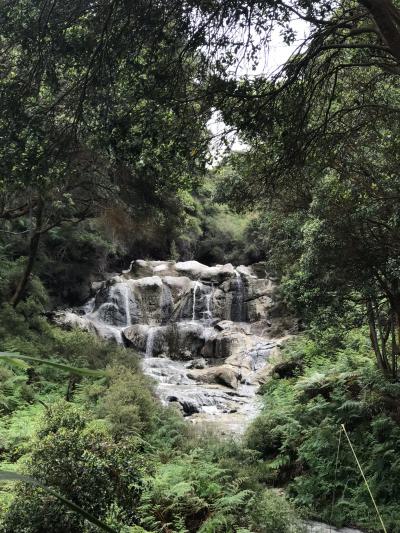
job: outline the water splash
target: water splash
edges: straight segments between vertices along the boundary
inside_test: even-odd
[[[86,315],[92,313],[94,309],[95,305],[95,297],[93,297],[85,304],[83,305],[82,310],[84,315]]]

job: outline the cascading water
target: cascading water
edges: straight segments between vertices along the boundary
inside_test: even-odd
[[[131,291],[127,285],[128,284],[122,283],[121,284],[117,284],[112,288],[117,288],[118,286],[118,289],[122,297],[123,301],[124,308],[126,320],[126,326],[129,327],[132,323],[130,309],[130,301]]]
[[[137,303],[131,290],[127,283],[123,282],[117,282],[108,288],[103,288],[98,294],[102,294],[100,301],[106,297],[106,300],[96,306],[97,296],[91,299],[82,307],[83,313],[83,319],[101,336],[107,339],[112,339],[119,344],[124,344],[122,334],[123,329],[132,325],[132,315],[131,310],[137,311]]]
[[[158,327],[150,327],[147,334],[146,346],[145,355],[146,358],[150,358],[153,357],[154,348],[154,344],[156,337]]]
[[[209,292],[204,295],[206,303],[206,310],[204,313],[204,317],[208,325],[212,324],[213,316],[213,312],[212,310],[214,287],[212,283],[210,292]]]
[[[167,323],[171,317],[173,310],[174,303],[171,291],[169,287],[163,282],[160,299],[160,304],[161,324]]]
[[[95,298],[93,297],[82,307],[83,314],[85,315],[90,313],[93,312],[95,305]]]
[[[235,269],[235,279],[233,282],[233,293],[232,298],[231,311],[230,315],[232,321],[237,322],[246,322],[245,297],[245,287],[241,276],[239,272]]]
[[[265,365],[275,341],[267,345],[264,333],[253,333],[250,322],[255,323],[266,317],[267,311],[261,316],[256,315],[270,300],[254,305],[254,296],[265,293],[269,280],[257,277],[252,270],[243,267],[238,271],[228,264],[209,268],[194,261],[184,263],[137,261],[132,267],[132,272],[143,272],[142,276],[130,275],[130,270],[102,285],[97,295],[82,308],[84,315],[69,314],[70,323],[92,331],[103,337],[132,347],[143,354],[143,370],[157,381],[157,393],[164,403],[174,402],[194,422],[214,423],[226,431],[241,432],[257,411],[257,389],[260,369]],[[261,322],[255,331],[262,332],[266,326]],[[246,303],[246,295],[252,296],[250,303]]]

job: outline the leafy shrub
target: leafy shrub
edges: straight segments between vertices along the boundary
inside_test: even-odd
[[[299,514],[283,495],[274,490],[267,489],[260,492],[254,496],[248,505],[250,519],[251,529],[259,533],[301,533],[306,531],[301,522]]]
[[[165,464],[159,464],[156,474],[149,479],[142,496],[139,511],[143,526],[151,530],[160,532],[167,530],[173,533],[197,532],[202,533],[229,533],[235,531],[259,533],[299,533],[303,530],[297,512],[283,496],[273,491],[261,489],[254,478],[237,475],[241,468],[239,463],[228,469],[223,468],[212,443],[211,448],[196,448],[187,454],[179,456]],[[231,454],[239,451],[231,449]]]
[[[112,367],[108,370],[110,382],[106,390],[99,401],[97,409],[99,416],[103,417],[109,422],[111,432],[115,437],[120,438],[129,435],[135,435],[143,433],[148,433],[154,429],[155,423],[155,415],[158,409],[156,402],[150,391],[148,382],[142,375],[130,371],[123,365]]]
[[[84,413],[83,409],[66,402],[61,402],[51,407],[51,412],[42,418],[42,423],[32,444],[32,450],[26,459],[26,470],[30,475],[44,484],[57,490],[95,516],[101,519],[106,519],[113,514],[112,510],[116,505],[119,510],[118,515],[127,524],[135,522],[135,511],[143,486],[143,478],[146,467],[137,439],[126,439],[115,442],[104,424],[92,421]],[[5,517],[2,530],[6,532],[38,533],[42,531],[62,532],[91,531],[91,527],[78,514],[67,511],[63,505],[39,488],[22,485],[17,491],[16,496]]]

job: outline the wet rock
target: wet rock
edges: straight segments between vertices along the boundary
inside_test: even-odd
[[[207,266],[200,263],[196,261],[189,261],[185,262],[179,262],[175,264],[176,271],[179,273],[184,273],[192,279],[199,279],[209,281],[220,282],[224,279],[233,275],[235,271],[231,264],[223,265],[219,265],[212,267]]]
[[[256,278],[255,274],[253,272],[252,268],[248,266],[241,265],[236,268],[236,271],[242,276],[248,277],[252,277]]]
[[[127,328],[123,330],[122,334],[128,343],[128,345],[136,349],[136,350],[144,352],[146,348],[146,341],[149,327],[147,325],[137,324]]]
[[[234,354],[228,357],[224,362],[232,367],[233,367],[238,369],[241,375],[244,373],[248,373],[254,370],[254,362],[252,357],[246,352],[242,352],[240,353]]]
[[[167,285],[170,289],[173,295],[174,299],[181,297],[190,287],[192,282],[191,282],[190,278],[183,276],[166,276],[162,278],[163,283]]]
[[[180,262],[135,260],[122,275],[114,276],[100,285],[97,294],[76,313],[65,311],[59,319],[65,327],[77,327],[95,332],[100,336],[134,348],[143,355],[142,364],[145,374],[155,381],[157,394],[163,403],[170,404],[196,423],[215,422],[219,432],[233,430],[240,433],[257,412],[258,404],[256,394],[259,384],[268,379],[271,371],[278,361],[271,362],[277,341],[271,338],[280,329],[286,336],[290,322],[285,316],[272,282],[259,265],[255,268],[242,266],[235,268],[230,264],[210,267],[196,261]]]
[[[155,355],[166,354],[168,353],[168,328],[161,326],[152,326],[140,324],[136,324],[123,330],[122,334],[127,343],[127,345],[135,349],[140,352],[144,352],[148,358]]]
[[[78,328],[84,331],[89,331],[96,332],[95,325],[84,317],[77,314],[71,311],[63,311],[61,312],[56,312],[52,314],[51,319],[55,324],[64,328],[70,330],[74,328]]]
[[[207,367],[207,363],[205,359],[203,358],[197,358],[199,359],[195,359],[188,364],[187,368],[190,369],[203,369]]]
[[[104,285],[104,282],[102,281],[94,281],[90,284],[90,288],[92,295],[96,294]]]
[[[183,364],[171,360],[166,358],[152,357],[148,357],[143,360],[143,368],[146,374],[154,378],[159,383],[174,386],[174,390],[177,389],[176,385],[184,386],[193,384],[193,380],[189,379],[186,369]]]

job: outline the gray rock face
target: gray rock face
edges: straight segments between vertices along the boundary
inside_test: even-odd
[[[293,324],[285,318],[277,297],[275,285],[259,264],[256,268],[241,266],[236,268],[229,264],[210,267],[194,261],[183,262],[134,260],[129,269],[100,284],[97,294],[78,313],[68,312],[58,315],[57,322],[69,327],[79,327],[133,348],[143,355],[143,370],[158,383],[157,390],[162,401],[174,405],[195,423],[204,421],[225,424],[239,432],[257,412],[256,391],[260,383],[268,379],[271,355],[276,353],[279,340],[270,334],[275,329],[281,335],[287,334]]]

